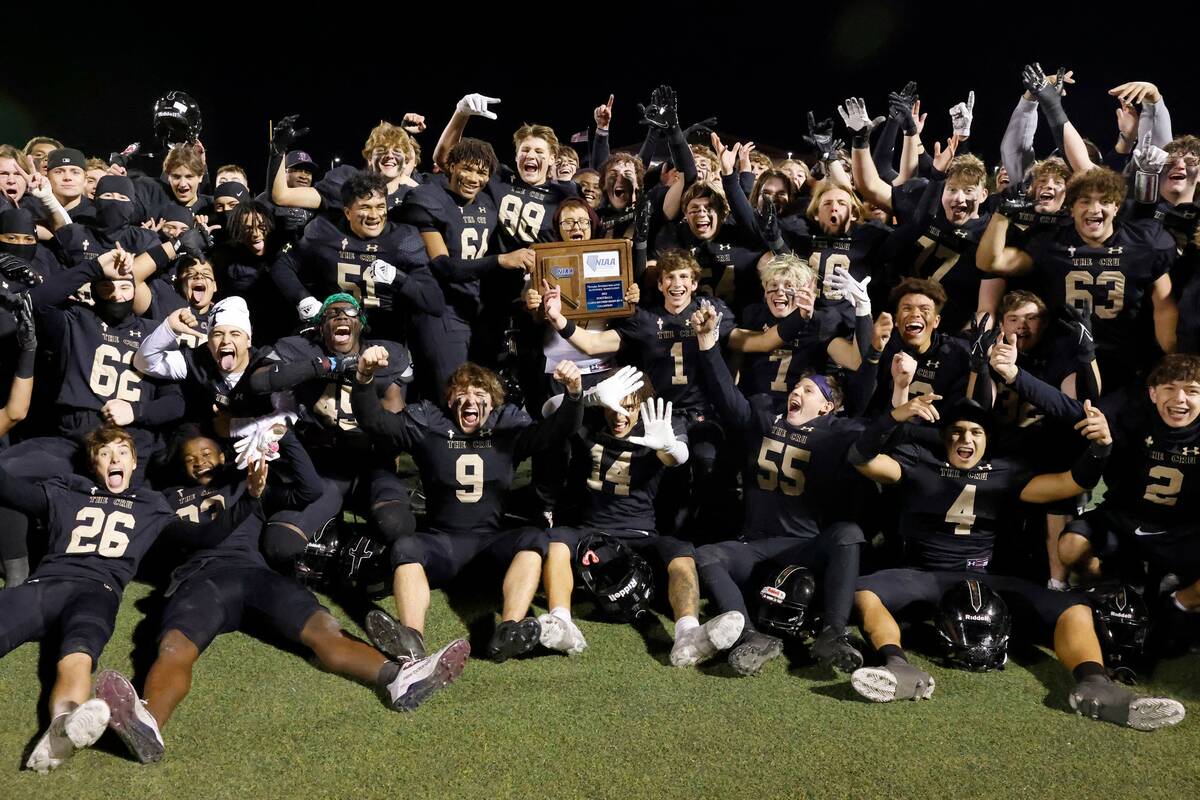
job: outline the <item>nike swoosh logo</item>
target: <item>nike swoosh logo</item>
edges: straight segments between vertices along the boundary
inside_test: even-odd
[[[1165,530],[1153,531],[1143,531],[1140,527],[1136,527],[1134,531],[1135,535],[1142,536],[1159,535],[1167,532]]]

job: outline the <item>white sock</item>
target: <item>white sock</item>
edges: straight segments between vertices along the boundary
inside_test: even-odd
[[[676,620],[674,635],[676,640],[683,634],[692,629],[699,627],[698,619],[694,616],[690,615],[686,615]]]
[[[550,610],[550,614],[565,622],[571,622],[572,618],[570,610],[566,607],[558,606]]]

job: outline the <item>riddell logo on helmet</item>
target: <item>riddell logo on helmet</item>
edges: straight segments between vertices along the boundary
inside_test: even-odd
[[[781,603],[787,596],[785,592],[773,586],[764,586],[759,595],[765,600],[777,603]]]
[[[991,617],[984,615],[964,615],[964,619],[972,621],[983,622],[991,622],[993,621]]]
[[[615,593],[608,595],[608,599],[614,601],[621,599],[632,592],[636,588],[637,584],[636,577],[630,579],[628,583],[618,591]]]

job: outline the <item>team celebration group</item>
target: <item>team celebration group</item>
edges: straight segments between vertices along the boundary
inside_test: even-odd
[[[906,658],[901,623],[930,621],[948,668],[1001,669],[1010,639],[1049,646],[1074,680],[1063,705],[1085,717],[1149,731],[1182,721],[1181,702],[1137,694],[1127,685],[1162,658],[1187,653],[1200,630],[1200,293],[1196,194],[1200,138],[1173,131],[1165,98],[1147,81],[1094,89],[1033,63],[1012,78],[1014,106],[997,155],[971,152],[975,93],[939,113],[913,83],[798,120],[786,160],[720,137],[716,120],[686,121],[674,89],[660,85],[621,124],[645,137],[638,152],[609,144],[615,97],[594,108],[592,125],[565,144],[544,124],[521,124],[502,153],[469,133],[497,136],[502,99],[470,93],[454,106],[430,154],[424,115],[410,112],[367,133],[360,166],[321,167],[303,150],[306,120],[290,115],[273,124],[267,186],[252,191],[245,168],[214,162],[202,144],[200,105],[176,91],[154,105],[154,155],[136,145],[99,159],[48,135],[0,148],[0,515],[0,657],[29,640],[58,648],[47,726],[26,764],[44,774],[112,728],[142,764],[163,758],[165,725],[189,691],[197,659],[217,636],[254,623],[309,649],[324,668],[375,689],[390,708],[410,712],[461,675],[472,647],[425,630],[431,592],[465,575],[501,600],[487,658],[586,653],[588,625],[675,620],[669,662],[682,669],[718,657],[748,677],[788,649],[846,676],[859,695],[876,702],[931,699],[936,678]],[[628,239],[627,316],[589,319],[540,262],[535,243]],[[140,686],[98,665],[129,581],[151,582],[162,599],[156,655]],[[371,643],[345,633],[311,588],[349,596],[391,591],[395,614],[371,604],[360,622]],[[1077,131],[1067,114],[1074,92],[1107,91],[1116,109],[1116,131]],[[1035,153],[1039,122],[1057,147]],[[529,484],[514,488],[518,468],[529,459]]]

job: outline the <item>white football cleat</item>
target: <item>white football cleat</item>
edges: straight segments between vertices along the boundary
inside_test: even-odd
[[[712,657],[718,652],[729,648],[740,638],[744,625],[744,618],[739,611],[729,611],[712,618],[703,624],[677,635],[670,657],[672,665],[679,667],[694,665]]]
[[[547,613],[537,617],[541,628],[540,643],[546,648],[572,655],[577,655],[583,652],[588,646],[586,640],[577,625],[571,620],[564,620],[554,614]]]
[[[90,746],[98,740],[107,726],[110,716],[109,708],[103,700],[93,698],[78,706],[72,711],[58,715],[52,721],[46,732],[35,747],[26,763],[26,767],[44,775],[59,766],[79,749]]]

